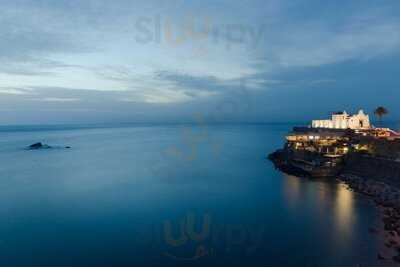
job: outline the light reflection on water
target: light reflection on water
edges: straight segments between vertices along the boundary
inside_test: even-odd
[[[303,204],[304,199],[311,198],[319,215],[323,216],[325,213],[333,211],[332,215],[334,216],[334,225],[340,235],[347,236],[351,235],[351,232],[355,222],[354,203],[354,192],[350,191],[344,184],[336,182],[334,179],[330,181],[323,179],[316,179],[300,178],[292,175],[282,174],[285,178],[285,182],[284,191],[288,206],[292,209],[296,209]]]
[[[336,184],[336,190],[335,213],[336,223],[338,230],[342,236],[347,236],[351,234],[352,227],[354,224],[354,193],[350,191],[342,184]]]
[[[301,180],[297,177],[283,173],[282,175],[287,179],[283,180],[285,181],[285,185],[283,188],[285,191],[285,195],[288,202],[291,208],[296,208],[298,202],[299,203],[300,194],[301,188]]]

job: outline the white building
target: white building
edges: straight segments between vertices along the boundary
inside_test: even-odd
[[[319,128],[342,129],[370,129],[371,127],[369,116],[364,113],[362,109],[357,114],[353,115],[349,115],[346,111],[342,112],[339,112],[332,114],[332,118],[329,120],[312,120],[312,128]]]

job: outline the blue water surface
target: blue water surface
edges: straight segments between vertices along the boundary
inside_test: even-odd
[[[328,179],[313,180],[286,175],[276,170],[266,158],[267,154],[282,146],[285,134],[293,125],[283,124],[208,125],[136,125],[85,127],[29,127],[0,127],[0,266],[69,267],[108,266],[220,266],[224,264],[228,266],[359,266],[379,266],[377,259],[378,247],[381,241],[378,235],[370,234],[368,229],[379,222],[378,212],[370,200],[347,189],[345,185]],[[28,151],[24,148],[38,141],[57,147],[49,150]],[[69,145],[71,149],[60,148]]]

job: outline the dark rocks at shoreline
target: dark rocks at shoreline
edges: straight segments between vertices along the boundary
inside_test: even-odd
[[[400,263],[400,255],[396,255],[398,256],[394,256],[393,259],[395,262]]]
[[[378,257],[377,255],[378,260],[386,260],[386,258],[380,253],[378,253]]]
[[[274,163],[277,164],[281,161],[283,161],[285,157],[284,156],[283,150],[278,150],[268,155],[267,158]]]
[[[388,232],[388,236],[386,238],[385,246],[394,249],[398,255],[394,256],[393,260],[400,263],[400,190],[377,180],[367,179],[350,174],[343,174],[338,177],[346,183],[355,191],[366,195],[372,198],[377,205],[383,207],[383,213],[382,211],[383,218],[384,230]],[[381,256],[383,255],[378,254],[378,259],[387,259]],[[373,230],[370,229],[369,233],[376,233],[375,229]]]
[[[377,206],[382,208],[382,219],[384,226],[385,246],[396,254],[386,255],[380,252],[377,256],[379,260],[392,260],[397,263],[400,263],[400,168],[400,163],[384,159],[368,157],[354,153],[346,157],[344,163],[341,167],[339,174],[334,176],[348,185],[350,190],[369,196],[375,202]],[[276,168],[286,173],[302,177],[311,177],[310,174],[304,174],[290,164],[290,160],[293,156],[285,149],[280,149],[269,155],[268,159],[272,161]],[[380,234],[380,231],[374,228],[369,228],[369,234]]]
[[[343,181],[346,182],[352,189],[356,191],[372,197],[376,204],[386,207],[393,208],[400,211],[400,190],[377,180],[361,178],[357,176],[350,174],[343,174],[338,177]]]
[[[273,163],[275,168],[287,174],[296,176],[301,177],[312,177],[309,172],[306,171],[300,168],[296,167],[289,163],[289,160],[291,157],[286,150],[282,149],[274,152],[268,155],[267,158]]]

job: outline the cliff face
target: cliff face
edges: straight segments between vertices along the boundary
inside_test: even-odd
[[[322,177],[332,177],[337,176],[342,168],[342,159],[332,159],[323,157],[320,153],[312,152],[301,150],[295,150],[285,147],[286,148],[276,151],[268,156],[268,157],[274,164],[276,168],[286,173],[299,176]]]
[[[366,180],[370,179],[378,182],[382,182],[386,184],[400,189],[400,161],[393,160],[369,155],[367,154],[355,152],[351,152],[344,157],[342,162],[337,165],[337,173],[345,175],[351,175],[361,177]],[[286,172],[294,174],[295,171],[292,164],[293,159],[300,159],[319,162],[319,157],[314,153],[296,152],[285,149],[275,152],[268,157],[274,162],[276,167]]]
[[[373,157],[359,153],[350,153],[346,158],[345,163],[343,169],[341,173],[346,174],[350,174],[369,179],[373,179],[387,184],[395,187],[400,188],[400,162],[381,158]]]

